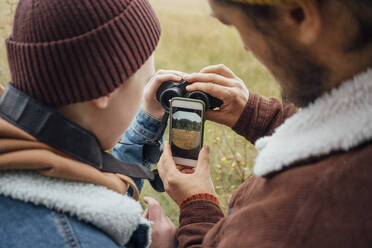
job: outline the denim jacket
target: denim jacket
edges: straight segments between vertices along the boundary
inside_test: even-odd
[[[143,150],[144,146],[143,143],[154,138],[157,132],[161,127],[161,121],[154,118],[141,109],[132,123],[128,130],[123,134],[122,139],[122,143],[118,143],[112,150],[114,156],[118,159],[125,162],[132,162],[142,164],[151,170],[152,164],[144,159],[143,154]],[[143,179],[133,179],[140,192],[144,183]]]
[[[14,180],[9,180],[10,183],[5,183],[4,178],[9,178],[6,174],[2,174],[3,178],[0,179],[0,198],[0,248],[10,247],[14,248],[21,247],[87,247],[91,248],[98,247],[102,248],[117,247],[148,247],[150,242],[150,224],[142,220],[138,220],[137,229],[127,233],[130,237],[125,245],[121,245],[112,238],[115,234],[109,233],[111,229],[115,232],[115,228],[111,228],[111,224],[107,224],[107,230],[102,230],[100,224],[103,220],[98,217],[95,223],[89,222],[89,218],[95,218],[95,212],[89,213],[88,209],[84,215],[89,217],[85,219],[79,213],[84,207],[75,211],[78,213],[64,211],[64,206],[45,203],[41,197],[40,201],[33,197],[27,194],[27,183],[20,179],[20,182],[25,182],[24,187],[19,184],[11,185]],[[151,168],[151,164],[143,160],[143,143],[148,140],[154,137],[157,131],[160,127],[160,122],[150,116],[141,109],[134,120],[131,125],[123,135],[123,142],[134,145],[127,145],[119,144],[114,147],[113,154],[122,161],[139,163]],[[133,200],[132,205],[126,206],[138,211],[137,215],[141,217],[141,205]],[[141,191],[144,181],[135,179],[135,183]],[[41,189],[47,192],[50,190],[46,183]],[[116,194],[106,189],[99,190],[107,190],[107,194]],[[39,176],[19,174],[26,177]],[[84,185],[87,187],[100,187],[93,185]],[[112,205],[120,208],[124,207],[117,204]],[[97,206],[101,206],[98,200],[97,198]],[[113,222],[112,226],[114,226],[115,219],[113,217]],[[100,217],[105,219],[105,214]],[[26,192],[23,197],[22,192]],[[112,212],[109,209],[107,213]],[[17,191],[17,187],[21,192]]]

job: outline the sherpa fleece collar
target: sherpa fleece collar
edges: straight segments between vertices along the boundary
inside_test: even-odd
[[[272,136],[264,137],[260,139],[256,142],[256,147],[259,153],[254,168],[254,174],[258,176],[264,176],[271,173],[280,171],[294,163],[299,162],[305,159],[326,155],[336,151],[347,151],[363,143],[372,139],[372,68],[356,76],[352,79],[345,82],[339,87],[323,95],[307,107],[301,110],[278,127]]]
[[[120,245],[127,244],[135,230],[141,225],[148,226],[147,240],[148,247],[151,240],[151,235],[150,222],[142,216],[142,208],[140,204],[130,197],[121,195],[102,186],[92,184],[73,181],[53,178],[42,176],[35,172],[13,171],[0,172],[0,194],[11,198],[44,206],[50,209],[68,214],[81,220],[92,224],[110,236],[114,241]]]

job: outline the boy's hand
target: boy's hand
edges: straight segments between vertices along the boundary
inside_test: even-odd
[[[197,90],[202,91],[222,100],[224,103],[217,112],[210,110],[206,112],[206,118],[209,120],[232,127],[235,125],[242,113],[248,101],[249,96],[249,92],[243,81],[239,78],[228,68],[224,65],[214,65],[202,69],[200,73],[195,73],[185,76],[183,80],[193,83],[187,87],[187,91],[195,91]]]
[[[159,173],[164,185],[165,190],[174,201],[179,204],[188,197],[197,194],[202,193],[206,193],[216,195],[209,171],[209,147],[205,147],[201,150],[199,154],[198,163],[194,173],[190,174],[180,172],[176,167],[176,165],[173,159],[170,146],[168,142],[164,142],[164,149],[163,154],[157,166]]]
[[[160,204],[154,199],[150,197],[144,197],[144,201],[149,205],[144,214],[144,217],[153,222],[152,229],[152,239],[151,248],[176,248],[177,246],[176,233],[177,229],[175,226],[166,215],[163,210]]]
[[[144,111],[153,117],[159,120],[161,120],[164,114],[164,110],[160,103],[157,101],[156,97],[156,93],[158,89],[163,82],[170,81],[175,81],[177,82],[182,80],[183,76],[185,76],[185,74],[181,72],[170,70],[160,70],[153,76],[145,87],[144,92]]]

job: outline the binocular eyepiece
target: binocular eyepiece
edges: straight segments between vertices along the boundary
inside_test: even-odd
[[[170,104],[170,100],[175,97],[180,97],[196,99],[201,100],[205,103],[206,109],[213,109],[221,106],[224,102],[219,99],[214,97],[201,91],[187,92],[186,87],[192,83],[184,81],[178,82],[171,81],[167,81],[162,84],[157,91],[156,95],[157,99],[161,104],[165,110],[169,110]]]

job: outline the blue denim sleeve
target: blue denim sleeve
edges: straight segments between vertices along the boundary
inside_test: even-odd
[[[161,126],[161,121],[154,118],[148,114],[141,108],[133,121],[130,126],[122,136],[122,142],[127,144],[122,144],[118,143],[113,149],[113,155],[118,159],[124,162],[134,163],[141,164],[146,167],[151,169],[152,165],[150,162],[144,160],[143,155],[143,150],[145,142],[154,138],[157,132]],[[140,191],[141,191],[144,183],[144,179],[137,179],[133,178],[134,181]]]

